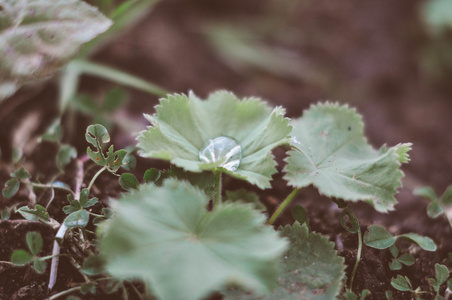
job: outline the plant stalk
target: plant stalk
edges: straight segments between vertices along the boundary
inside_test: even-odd
[[[273,214],[267,222],[268,225],[272,225],[278,218],[287,207],[289,205],[300,190],[300,188],[295,188],[280,205]]]
[[[214,171],[215,175],[215,193],[214,204],[214,208],[218,206],[222,201],[222,174],[221,170],[216,170]]]
[[[363,241],[362,238],[361,228],[359,226],[357,231],[358,237],[358,247],[356,261],[351,275],[350,282],[350,291],[352,291],[354,278],[355,275],[361,258]]]
[[[102,168],[95,174],[91,180],[87,189],[89,190],[87,191],[90,191],[95,181],[101,173],[107,169],[107,167],[104,167]]]
[[[81,286],[77,286],[79,287],[76,287],[63,291],[52,296],[46,299],[47,300],[53,300],[63,296],[79,290],[81,289]]]

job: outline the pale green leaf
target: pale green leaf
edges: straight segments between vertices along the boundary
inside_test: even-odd
[[[389,148],[384,146],[378,151],[368,144],[363,134],[363,124],[361,116],[354,110],[345,105],[326,103],[311,106],[309,110],[305,111],[302,117],[293,121],[293,135],[295,139],[293,144],[296,149],[289,152],[285,169],[285,179],[289,181],[290,185],[301,188],[313,184],[324,195],[350,201],[364,200],[370,203],[378,211],[385,212],[392,210],[397,202],[394,196],[401,185],[402,172],[399,168],[402,162],[408,161],[407,152],[412,144],[402,144]]]
[[[71,161],[71,160],[76,158],[77,156],[77,150],[73,147],[69,145],[65,144],[62,144],[57,154],[56,159],[56,164],[58,168],[60,171],[64,171],[64,169]]]
[[[82,209],[71,213],[70,215],[65,218],[64,223],[68,228],[75,227],[84,227],[88,224],[89,220],[89,214],[86,210]]]
[[[104,16],[94,7],[81,0],[0,0],[0,100],[12,95],[21,85],[51,76],[58,71],[76,55],[80,46],[105,31],[111,26],[112,22]]]
[[[392,270],[400,270],[402,268],[402,264],[396,259],[392,259],[392,260],[389,265],[389,268]]]
[[[414,264],[415,263],[415,259],[412,254],[406,253],[404,254],[402,254],[398,259],[400,262],[407,266],[410,266]]]
[[[305,224],[301,225],[297,222],[292,226],[280,227],[281,234],[290,240],[290,249],[282,256],[281,261],[283,268],[283,273],[279,278],[279,286],[273,291],[272,295],[264,297],[253,295],[237,290],[228,290],[224,292],[226,300],[256,299],[265,300],[274,300],[283,299],[287,300],[308,299],[318,300],[322,299],[327,300],[337,297],[342,287],[342,283],[345,275],[345,270],[344,259],[337,254],[333,243],[328,241],[328,238],[316,233],[309,232],[308,228]]]
[[[417,244],[423,249],[427,251],[436,251],[437,247],[433,240],[427,237],[418,235],[419,234],[411,233],[407,233],[409,234],[404,234],[396,236],[398,238],[404,238],[409,240]]]
[[[410,291],[411,289],[411,284],[409,280],[406,276],[397,275],[397,277],[396,278],[392,278],[391,283],[392,286],[396,289],[400,291]]]
[[[12,178],[6,182],[2,191],[3,198],[4,197],[8,199],[12,198],[18,191],[20,186],[20,181],[16,178]]]
[[[214,210],[209,212],[206,207],[210,199],[200,190],[184,182],[169,179],[164,181],[161,188],[152,184],[142,186],[140,190],[126,194],[118,201],[112,204],[116,214],[112,219],[104,222],[104,231],[98,245],[107,261],[106,270],[117,278],[142,279],[158,299],[182,299],[186,300],[201,299],[213,291],[221,289],[226,284],[235,283],[260,293],[267,292],[276,285],[277,273],[277,259],[286,248],[287,244],[272,228],[265,225],[265,216],[254,210],[249,206],[236,204],[224,204],[216,206]]]
[[[265,102],[255,98],[238,99],[234,94],[224,91],[220,91],[212,94],[204,101],[198,98],[192,92],[188,97],[184,95],[170,95],[161,100],[160,104],[156,109],[156,115],[145,115],[152,125],[138,137],[141,156],[168,160],[172,163],[188,171],[197,172],[219,168],[224,161],[220,160],[210,163],[200,161],[199,153],[206,145],[209,140],[222,136],[234,139],[241,148],[241,161],[237,169],[233,171],[223,170],[232,176],[246,180],[262,188],[269,188],[271,177],[276,171],[275,162],[270,151],[278,146],[289,142],[289,135],[292,129],[288,124],[288,119],[284,118],[284,110],[279,107],[272,110]]]
[[[435,276],[437,280],[438,284],[439,285],[443,285],[441,284],[445,283],[449,276],[449,270],[447,266],[436,263],[435,266]]]
[[[45,208],[42,206],[38,204],[36,204],[34,209],[30,209],[28,206],[24,206],[20,207],[17,211],[18,212],[26,219],[32,221],[37,221],[48,222],[49,220],[49,215]]]
[[[422,187],[416,188],[413,192],[414,195],[423,197],[428,199],[429,201],[436,202],[438,201],[437,195],[436,194],[432,187],[428,186],[424,186]]]

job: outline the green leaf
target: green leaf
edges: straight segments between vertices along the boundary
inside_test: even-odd
[[[452,290],[452,279],[449,279],[447,282],[447,286],[449,290]]]
[[[215,178],[211,172],[205,171],[207,172],[197,173],[189,172],[177,167],[171,166],[169,170],[162,172],[161,176],[157,182],[157,184],[161,184],[165,179],[172,178],[187,181],[191,184],[199,188],[205,192],[209,197],[213,197],[215,190]]]
[[[1,220],[9,220],[10,216],[10,213],[8,209],[6,208],[0,211],[0,216]]]
[[[45,141],[52,142],[60,142],[62,138],[63,134],[63,131],[59,119],[57,119],[47,128],[45,133],[39,138],[39,142]]]
[[[32,255],[37,256],[41,250],[43,245],[43,240],[40,233],[38,232],[27,232],[26,237],[26,241],[29,249]]]
[[[288,124],[288,119],[283,116],[285,112],[282,108],[278,107],[272,110],[265,102],[255,98],[238,99],[234,94],[224,91],[220,91],[209,95],[208,99],[204,101],[198,98],[192,92],[188,97],[184,95],[170,95],[161,100],[160,104],[156,109],[156,115],[145,115],[152,125],[148,130],[142,132],[138,138],[141,156],[167,160],[179,167],[192,172],[200,172],[204,170],[213,170],[222,166],[226,158],[222,157],[210,163],[201,161],[199,155],[209,141],[219,137],[227,137],[236,141],[241,148],[241,159],[238,168],[234,170],[222,170],[230,175],[245,180],[262,188],[270,187],[271,176],[276,172],[275,163],[270,151],[276,147],[289,142],[289,135],[292,129]]]
[[[237,189],[239,190],[231,191],[226,191],[226,199],[229,201],[234,202],[239,201],[243,203],[249,203],[253,205],[255,209],[262,211],[266,211],[266,207],[260,202],[259,197],[257,194],[252,192],[245,189]]]
[[[398,259],[400,262],[407,266],[410,266],[414,264],[415,263],[415,259],[412,254],[406,253],[404,254],[402,254]]]
[[[400,291],[411,291],[411,284],[409,280],[406,276],[397,275],[397,277],[391,279],[391,285],[396,289]]]
[[[86,282],[81,285],[80,293],[83,295],[91,294],[95,294],[96,290],[96,286],[95,282]]]
[[[359,221],[358,220],[356,216],[349,208],[345,208],[341,213],[340,218],[341,226],[346,230],[351,233],[357,233],[360,229]]]
[[[253,299],[268,300],[275,300],[282,299],[286,300],[307,299],[319,300],[320,299],[335,299],[340,292],[345,275],[345,270],[344,259],[338,255],[334,248],[334,244],[328,240],[328,238],[316,233],[310,232],[306,224],[302,225],[296,222],[293,226],[280,227],[281,235],[289,239],[290,243],[290,249],[281,257],[281,261],[283,272],[278,279],[279,285],[270,296],[262,297],[247,294],[242,291],[232,290],[225,291],[225,300]]]
[[[9,175],[12,175],[10,176],[16,178],[20,180],[25,180],[31,178],[31,176],[29,172],[23,167],[22,167]]]
[[[59,150],[56,157],[56,164],[58,168],[60,171],[64,171],[64,168],[69,164],[71,160],[76,158],[77,156],[77,150],[73,147],[69,145],[63,144],[59,149]]]
[[[391,290],[387,290],[385,293],[386,299],[388,300],[392,300],[393,298],[393,294]]]
[[[89,214],[86,210],[82,209],[82,210],[75,211],[65,218],[64,223],[68,228],[75,227],[84,227],[88,224],[89,220]]]
[[[151,168],[145,171],[143,179],[145,183],[157,182],[161,175],[161,173],[158,169],[154,168]]]
[[[303,224],[306,222],[307,216],[305,209],[300,205],[296,205],[292,208],[291,212],[292,216],[293,217],[295,221],[300,222],[298,223]]]
[[[18,212],[26,219],[32,221],[37,221],[48,222],[50,218],[48,213],[44,207],[38,204],[36,204],[34,209],[30,209],[28,206],[24,206],[20,207],[17,211]]]
[[[433,35],[439,35],[444,32],[446,28],[452,28],[452,3],[447,0],[431,0],[423,2],[421,12],[423,21],[428,25],[427,27]]]
[[[360,298],[360,300],[364,300],[367,296],[371,294],[371,292],[369,290],[365,289],[363,290],[362,290]]]
[[[6,182],[2,192],[3,197],[7,198],[8,199],[12,198],[18,191],[20,186],[20,181],[16,178],[12,178]]]
[[[394,258],[397,258],[399,254],[399,249],[394,245],[392,245],[389,249],[390,252]]]
[[[83,273],[90,276],[95,276],[105,272],[105,259],[101,256],[97,255],[93,255],[89,257],[83,262],[82,269]]]
[[[117,110],[123,106],[127,100],[127,94],[124,89],[120,88],[117,87],[110,90],[108,92],[105,98],[105,100],[103,104],[103,110],[110,113],[116,110]]]
[[[277,259],[286,248],[287,244],[271,227],[265,226],[265,216],[248,206],[236,204],[224,204],[216,206],[214,210],[209,212],[206,207],[210,199],[200,190],[184,182],[169,179],[163,182],[163,186],[145,185],[138,191],[124,194],[120,200],[112,204],[116,213],[115,217],[105,222],[104,230],[98,246],[107,259],[107,271],[117,278],[140,278],[149,285],[157,298],[164,299],[199,299],[229,283],[235,283],[253,290],[258,293],[265,293],[275,286],[277,275]]]
[[[26,251],[27,250],[19,249],[21,250],[16,250],[12,253],[11,258],[11,262],[15,265],[22,266],[27,264],[33,261],[33,255]]]
[[[343,295],[343,299],[348,300],[358,300],[358,296],[352,291],[351,290],[347,290]]]
[[[36,258],[35,260],[34,258],[33,266],[35,270],[38,274],[43,274],[45,272],[47,265],[46,261],[38,258]]]
[[[448,205],[452,205],[452,185],[450,186],[448,186],[443,194],[440,199],[440,202],[443,204]]]
[[[85,137],[87,142],[91,143],[97,150],[101,150],[103,148],[103,144],[108,143],[110,140],[110,136],[107,130],[104,126],[99,124],[94,124],[96,125],[89,125],[86,130]]]
[[[119,183],[122,188],[127,191],[138,190],[140,185],[137,179],[133,174],[129,173],[122,173],[119,179]]]
[[[396,259],[395,258],[390,262],[389,267],[392,270],[400,270],[402,268],[402,264]]]
[[[302,117],[292,122],[295,149],[289,152],[285,169],[285,178],[292,186],[300,188],[313,184],[324,195],[351,201],[365,200],[381,212],[386,212],[393,209],[397,201],[394,196],[401,185],[402,172],[399,168],[402,162],[407,161],[407,152],[412,144],[400,144],[391,148],[382,147],[379,151],[372,148],[367,142],[363,134],[363,124],[361,116],[347,106],[342,106],[338,104],[326,103],[311,106],[309,110],[305,111]]]
[[[435,266],[435,276],[437,280],[438,284],[439,285],[443,285],[441,284],[445,283],[449,276],[449,270],[447,267],[447,266],[436,263]]]
[[[0,15],[1,22],[0,27],[0,100],[12,95],[21,85],[48,77],[58,71],[76,55],[80,46],[105,31],[111,26],[112,22],[101,14],[96,8],[80,0],[65,0],[45,1],[24,0],[20,1],[2,1]]]
[[[444,211],[439,202],[435,201],[428,204],[427,209],[427,214],[429,217],[433,219],[439,217],[442,213],[443,215]]]
[[[364,235],[364,242],[367,246],[372,247],[378,249],[383,249],[387,248],[391,246],[395,243],[396,239],[396,237],[395,237],[384,228],[380,226],[374,225],[370,225]]]
[[[414,195],[423,197],[433,202],[437,202],[438,200],[437,196],[435,192],[432,187],[428,186],[424,186],[422,187],[416,188],[413,192]]]
[[[404,238],[409,240],[419,245],[423,249],[427,251],[435,251],[437,247],[433,240],[427,237],[422,236],[412,233],[405,234],[394,236],[390,233],[384,228],[380,226],[376,225],[370,225],[364,235],[364,242],[367,246],[372,247],[378,249],[384,249],[389,247],[393,245],[398,238]]]

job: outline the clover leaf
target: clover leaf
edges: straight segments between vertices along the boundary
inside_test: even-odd
[[[18,266],[28,265],[26,264],[33,263],[34,268],[36,272],[40,274],[44,273],[47,265],[44,259],[38,256],[42,249],[43,245],[43,240],[41,234],[38,232],[27,232],[26,237],[26,241],[29,251],[22,249],[16,250],[12,253],[11,258],[11,262]]]
[[[214,211],[207,211],[208,196],[199,189],[192,186],[187,182],[167,178],[161,187],[151,184],[142,186],[139,191],[128,193],[112,205],[116,214],[112,219],[105,221],[99,244],[100,249],[106,259],[106,270],[117,278],[133,279],[142,279],[158,299],[200,299],[230,283],[234,283],[252,290],[259,294],[267,292],[277,284],[277,259],[286,249],[287,244],[271,227],[264,225],[266,217],[248,205],[230,203],[218,205]]]
[[[12,95],[18,88],[24,84],[48,77],[58,71],[76,55],[80,46],[105,31],[111,26],[112,22],[104,16],[94,7],[80,0],[69,0],[39,1],[33,0],[7,1],[1,0],[0,6],[0,100]]]
[[[275,163],[272,156],[271,150],[278,146],[289,142],[289,135],[292,128],[288,125],[289,120],[283,116],[285,112],[280,106],[272,110],[265,102],[256,98],[239,99],[234,94],[224,91],[219,91],[209,95],[206,101],[201,100],[192,93],[188,96],[175,94],[162,99],[154,115],[144,115],[153,124],[146,130],[142,132],[138,138],[141,156],[167,160],[179,167],[183,168],[188,171],[199,172],[221,168],[223,172],[235,177],[245,180],[262,188],[270,187],[271,176],[276,172]],[[217,139],[222,139],[229,143],[226,147],[232,147],[233,152],[220,152],[219,158],[216,151],[210,152],[202,161],[199,154],[210,145],[216,145]],[[234,167],[228,167],[230,155],[234,155]]]
[[[283,267],[283,272],[278,279],[279,285],[271,295],[262,297],[251,295],[240,290],[232,289],[224,291],[225,296],[225,300],[253,299],[266,300],[274,300],[283,299],[287,300],[308,299],[333,299],[337,297],[342,287],[342,283],[345,276],[345,270],[344,259],[338,255],[333,243],[327,240],[328,238],[316,233],[310,232],[306,224],[301,225],[297,222],[292,226],[280,227],[281,235],[288,238],[290,242],[290,247],[280,260]]]
[[[305,111],[302,117],[292,122],[294,140],[293,145],[296,149],[289,152],[285,169],[285,179],[289,181],[290,185],[300,188],[312,184],[324,195],[350,201],[365,200],[381,212],[386,212],[393,209],[394,205],[397,201],[394,196],[401,184],[402,172],[399,168],[401,164],[409,160],[407,153],[411,148],[411,144],[402,144],[389,148],[384,146],[378,151],[372,148],[367,142],[363,134],[363,124],[361,116],[354,110],[345,105],[326,103],[311,106],[309,110]]]

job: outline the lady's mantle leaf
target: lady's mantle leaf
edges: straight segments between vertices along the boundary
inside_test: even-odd
[[[297,149],[289,152],[290,156],[286,159],[288,164],[285,169],[287,173],[285,177],[292,186],[303,187],[312,184],[317,187],[322,194],[350,201],[365,200],[375,207],[377,211],[386,212],[392,210],[396,201],[394,196],[398,187],[400,187],[403,174],[399,169],[401,163],[409,161],[407,153],[410,149],[411,144],[400,144],[391,148],[383,147],[378,151],[374,150],[367,142],[363,134],[363,125],[361,117],[355,110],[336,104],[327,103],[313,106],[304,113],[303,117],[293,122],[294,130],[293,134],[297,141],[294,145]]]
[[[209,140],[221,137],[228,137],[234,139],[241,148],[241,162],[235,171],[222,170],[231,175],[246,180],[262,188],[270,187],[271,176],[276,172],[275,165],[271,152],[273,148],[288,142],[291,128],[288,124],[288,119],[284,118],[284,110],[279,107],[271,110],[266,103],[256,98],[252,98],[239,100],[234,94],[224,91],[212,93],[205,102],[191,93],[188,97],[184,95],[169,95],[166,99],[162,99],[155,115],[145,115],[152,125],[148,130],[141,132],[139,139],[140,154],[144,157],[150,157],[168,160],[177,166],[181,167],[188,171],[197,172],[219,168],[224,161],[208,163],[200,161],[199,156],[200,151],[205,147]]]
[[[233,204],[218,205],[213,212],[209,212],[205,209],[209,199],[202,191],[184,182],[169,179],[164,181],[163,186],[145,185],[138,191],[124,195],[121,200],[113,204],[116,214],[114,218],[105,222],[105,228],[99,246],[107,261],[106,270],[116,277],[123,278],[141,278],[159,299],[200,299],[229,283],[235,283],[260,293],[267,292],[276,285],[277,273],[277,258],[285,250],[287,243],[272,229],[264,225],[265,217],[247,205]]]
[[[75,56],[80,46],[105,31],[111,26],[112,22],[104,16],[95,8],[80,0],[0,0],[0,100],[12,95],[21,85],[50,76],[61,68]]]
[[[283,299],[287,300],[310,299],[335,299],[341,289],[343,279],[345,275],[345,270],[344,259],[340,257],[334,249],[334,244],[324,237],[319,234],[310,232],[306,225],[301,225],[297,222],[292,226],[280,227],[281,232],[283,237],[287,237],[290,241],[290,249],[282,256],[281,261],[283,266],[284,272],[279,278],[279,287],[275,289],[271,296],[263,297],[254,296],[237,290],[229,290],[225,292],[226,296],[226,300],[252,299],[271,300]]]

